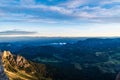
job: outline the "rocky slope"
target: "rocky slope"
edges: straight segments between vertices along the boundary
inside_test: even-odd
[[[9,78],[9,80],[52,80],[47,74],[46,76],[47,72],[46,67],[44,64],[40,64],[34,63],[25,59],[24,57],[17,55],[18,56],[13,55],[8,51],[4,51],[2,57],[2,61],[5,73],[6,73]]]
[[[0,80],[8,80],[8,78],[5,73],[4,70],[3,66],[2,65],[1,56],[1,52],[0,54]]]

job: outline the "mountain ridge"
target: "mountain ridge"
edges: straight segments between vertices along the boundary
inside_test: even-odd
[[[53,80],[48,76],[46,75],[47,71],[46,70],[46,65],[42,64],[34,63],[28,60],[27,60],[23,57],[19,55],[17,55],[17,56],[10,53],[10,51],[4,51],[2,57],[2,61],[4,69],[4,70],[6,74],[9,78],[9,80]]]

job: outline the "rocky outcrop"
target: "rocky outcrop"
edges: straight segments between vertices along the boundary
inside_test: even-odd
[[[4,51],[2,57],[2,61],[5,73],[6,73],[10,80],[51,80],[51,78],[48,78],[50,77],[46,75],[47,71],[46,70],[46,66],[44,64],[40,64],[34,63],[30,61],[19,55],[16,56],[12,54],[8,51]]]
[[[8,80],[8,78],[5,73],[4,70],[3,65],[2,67],[1,56],[2,53],[0,53],[0,80]]]

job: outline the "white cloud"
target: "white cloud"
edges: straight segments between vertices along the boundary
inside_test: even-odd
[[[109,4],[116,3],[120,3],[120,0],[103,0],[99,3],[101,3],[101,5]]]
[[[76,8],[86,3],[88,1],[86,0],[69,0],[68,2],[60,4],[62,6],[64,6],[68,8]]]
[[[120,22],[120,21],[118,21],[120,16],[119,13],[120,15],[120,5],[113,6],[111,5],[112,7],[111,8],[107,8],[103,7],[103,5],[110,4],[116,2],[120,2],[119,0],[100,0],[102,1],[95,0],[96,2],[98,1],[97,5],[96,6],[92,6],[92,7],[87,4],[92,4],[90,3],[95,1],[93,0],[69,0],[65,3],[64,3],[57,5],[52,6],[54,5],[49,6],[51,5],[37,4],[36,4],[35,0],[20,0],[20,4],[18,5],[11,5],[11,7],[6,6],[5,8],[8,8],[8,11],[4,11],[0,13],[0,16],[4,18],[4,19],[8,19],[9,17],[9,20],[12,19],[20,21],[22,20],[25,21],[41,22],[43,19],[44,18],[39,17],[38,18],[39,14],[29,14],[25,12],[24,13],[25,9],[26,9],[30,11],[35,11],[32,13],[41,13],[39,12],[43,11],[43,14],[48,12],[55,12],[57,15],[59,12],[59,15],[63,15],[64,17],[68,16],[77,20],[89,22],[105,22],[103,21],[107,22],[115,20],[114,21],[115,22]],[[45,20],[48,22],[50,19],[52,23],[57,22],[53,20],[55,19],[51,17],[49,18],[48,16],[48,19],[44,19]],[[21,13],[14,13],[14,11],[10,10],[10,9],[14,8],[17,10],[21,9],[20,10]],[[5,4],[7,3],[8,5],[9,1],[0,0],[0,1]],[[55,16],[52,13],[48,15],[53,16]],[[15,0],[9,0],[11,1],[16,2]],[[116,21],[115,19],[116,17],[118,18]],[[86,6],[84,5],[85,3],[86,5]],[[34,18],[37,17],[37,19]],[[14,19],[17,18],[19,19]],[[66,20],[68,19],[63,19]],[[0,5],[1,7],[1,3]],[[44,17],[43,15],[42,17]],[[80,7],[81,6],[83,7]],[[31,20],[32,19],[34,20]]]
[[[28,5],[22,6],[23,8],[34,9],[41,10],[41,9],[45,11],[53,11],[58,12],[62,14],[71,14],[72,13],[71,10],[67,9],[63,7],[55,6],[50,6],[39,4],[41,5],[34,5],[26,6]]]

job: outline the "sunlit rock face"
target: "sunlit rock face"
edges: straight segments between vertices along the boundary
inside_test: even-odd
[[[0,80],[8,80],[8,79],[4,71],[4,69],[2,65],[1,56],[1,52],[0,55]]]
[[[46,76],[46,71],[47,73],[46,69],[46,66],[44,64],[40,64],[34,63],[28,60],[21,56],[17,55],[17,56],[12,54],[8,51],[4,51],[2,57],[2,62],[4,69],[5,72],[9,79],[10,80],[52,80],[51,78]]]

